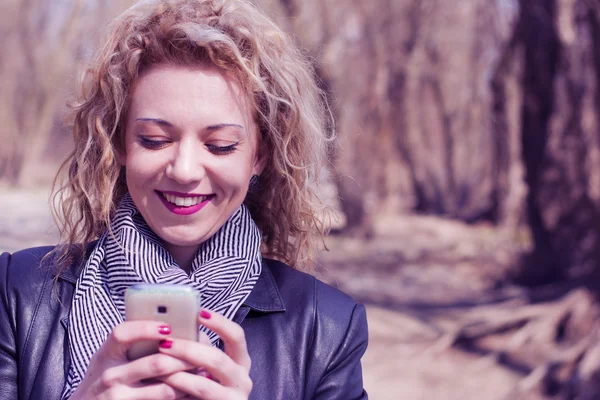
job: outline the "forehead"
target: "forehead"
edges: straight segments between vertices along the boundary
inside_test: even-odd
[[[177,126],[199,128],[203,126],[224,123],[237,123],[249,128],[253,123],[252,112],[248,96],[243,90],[237,79],[225,71],[216,67],[207,65],[190,66],[167,65],[152,66],[140,76],[133,89],[131,103],[129,111],[129,120],[142,117],[149,118],[160,118],[168,120]]]

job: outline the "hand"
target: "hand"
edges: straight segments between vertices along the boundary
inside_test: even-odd
[[[171,387],[188,394],[194,398],[205,400],[238,400],[247,399],[252,389],[252,382],[249,376],[251,361],[247,348],[244,331],[240,326],[217,313],[212,313],[206,310],[202,310],[198,317],[199,323],[218,334],[225,344],[225,352],[206,344],[178,339],[168,339],[161,342],[160,353],[173,357],[202,368],[208,372],[209,376],[196,375],[186,372],[177,372],[159,379]]]
[[[164,323],[153,321],[129,321],[116,326],[98,351],[93,355],[84,378],[72,396],[71,400],[86,399],[178,399],[187,395],[163,382],[142,384],[142,380],[168,375],[193,368],[195,367],[181,358],[177,358],[164,354],[154,354],[130,362],[127,358],[126,352],[134,342],[145,340],[159,340],[167,338],[171,328]]]

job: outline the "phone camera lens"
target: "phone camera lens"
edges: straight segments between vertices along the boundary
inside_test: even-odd
[[[167,313],[167,307],[165,306],[158,306],[158,313],[163,314]]]

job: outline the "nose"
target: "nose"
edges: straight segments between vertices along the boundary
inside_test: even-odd
[[[166,171],[167,177],[176,181],[181,184],[187,184],[199,181],[204,177],[205,173],[204,167],[200,161],[201,157],[200,152],[191,145],[183,142],[179,144],[176,152],[174,152],[173,157],[167,166]]]

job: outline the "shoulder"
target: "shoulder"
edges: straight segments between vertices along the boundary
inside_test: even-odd
[[[35,309],[43,297],[43,293],[51,286],[52,277],[48,268],[41,267],[41,260],[54,248],[50,246],[25,249],[12,254],[4,253],[0,255],[0,313],[10,321],[10,325],[15,333],[23,322],[28,326],[35,313]]]
[[[341,398],[354,399],[363,398],[362,376],[360,360],[368,345],[368,331],[365,307],[341,291],[321,281],[313,276],[294,269],[278,261],[266,260],[266,264],[274,279],[284,303],[290,330],[296,330],[292,339],[296,346],[305,349],[306,372],[309,370],[306,387],[307,393],[312,393],[311,398],[336,399]]]
[[[350,333],[349,330],[359,330],[358,336],[367,336],[367,323],[364,305],[358,303],[350,296],[318,279],[314,276],[297,270],[279,261],[267,259],[265,261],[277,285],[287,311],[291,311],[300,308],[305,312],[311,312],[315,331],[325,330],[332,336],[339,336],[339,339]]]
[[[25,249],[11,254],[7,252],[0,255],[0,292],[4,296],[19,293],[19,297],[28,298],[39,295],[39,291],[49,282],[53,282],[59,270],[59,265],[56,261],[56,255],[50,254],[57,246],[45,246]],[[64,281],[74,284],[77,279],[81,263],[85,258],[79,246],[73,246],[69,251],[66,258],[66,267],[61,269],[58,281]],[[88,245],[87,252],[92,248],[93,244]]]
[[[25,249],[11,254],[6,252],[0,255],[0,287],[5,291],[9,291],[17,287],[24,287],[30,290],[44,281],[48,271],[41,268],[41,260],[55,247],[51,246],[38,247]]]
[[[29,248],[12,253],[13,254],[6,252],[1,254],[0,257],[2,264],[26,264],[37,263],[38,265],[42,258],[55,248],[55,246],[43,246],[37,247]]]
[[[59,274],[58,281],[63,280],[72,284],[76,282],[84,262],[91,253],[97,242],[93,241],[84,246],[76,245],[70,246],[68,251],[65,255],[64,264],[60,264],[56,261],[59,256],[50,254],[54,249],[63,251],[55,246],[47,246],[28,248],[11,254],[7,252],[0,254],[0,285],[6,285],[8,281],[21,286],[31,284],[40,283],[40,279],[43,280],[53,279]]]
[[[287,307],[290,302],[297,302],[300,300],[317,302],[321,311],[340,311],[344,309],[353,309],[357,304],[350,296],[318,279],[314,276],[304,272],[297,270],[282,262],[270,259],[265,259],[265,262],[274,278]]]

